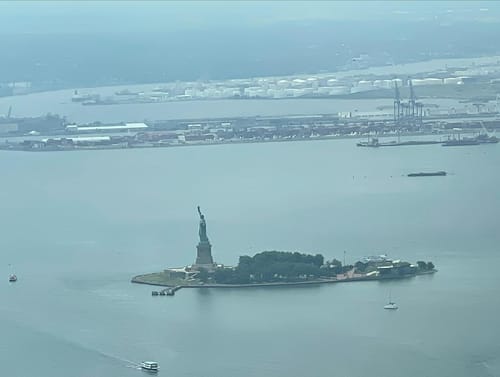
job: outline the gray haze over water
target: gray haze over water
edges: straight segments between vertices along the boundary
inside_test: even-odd
[[[336,71],[352,64],[352,58],[368,55],[370,64],[394,64],[440,58],[480,56],[500,53],[496,44],[490,42],[499,38],[500,5],[494,2],[242,2],[237,4],[224,2],[55,2],[0,2],[0,44],[3,52],[0,61],[0,84],[15,81],[31,81],[34,88],[45,89],[182,80],[197,80]]]
[[[180,376],[243,376],[284,377],[345,375],[364,377],[368,370],[374,375],[419,377],[424,376],[492,376],[500,374],[499,330],[495,323],[500,307],[498,265],[498,177],[494,174],[500,161],[500,151],[496,145],[453,149],[429,146],[373,150],[356,148],[351,140],[141,150],[56,153],[2,153],[1,227],[2,273],[5,279],[0,288],[5,303],[0,310],[2,372],[10,376],[88,376],[125,377],[139,374],[127,361],[158,360],[165,374]],[[130,284],[129,279],[135,274],[191,263],[196,255],[198,203],[207,215],[208,231],[217,261],[234,265],[241,254],[273,249],[323,253],[327,258],[341,258],[346,249],[348,263],[366,255],[384,253],[407,260],[433,260],[440,271],[435,275],[388,283],[371,282],[288,289],[182,290],[173,298],[151,298],[151,287]],[[447,170],[449,176],[411,180],[401,175],[420,170]],[[383,311],[389,292],[401,308],[396,312]],[[14,270],[20,281],[10,286],[5,277]]]

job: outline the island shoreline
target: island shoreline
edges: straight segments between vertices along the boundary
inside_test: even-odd
[[[406,279],[422,275],[432,275],[439,271],[435,269],[430,271],[423,271],[415,274],[411,274],[389,277],[382,277],[378,276],[368,277],[356,277],[341,279],[326,279],[305,281],[287,282],[274,282],[262,283],[240,284],[173,284],[149,281],[142,279],[148,274],[142,275],[138,275],[130,279],[132,283],[155,286],[169,288],[176,288],[177,290],[183,288],[247,288],[270,287],[300,286],[305,285],[318,285],[353,282],[376,281],[399,280]]]

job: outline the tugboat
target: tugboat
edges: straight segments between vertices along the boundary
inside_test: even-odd
[[[158,372],[159,368],[158,364],[157,362],[149,361],[143,361],[141,364],[141,368],[142,370],[154,373]]]
[[[372,147],[376,148],[380,146],[378,138],[372,138],[366,142],[358,142],[357,145],[359,147]]]
[[[17,276],[14,274],[13,274],[9,276],[9,282],[16,282],[17,280]]]

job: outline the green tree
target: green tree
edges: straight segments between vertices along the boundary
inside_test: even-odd
[[[313,262],[317,267],[321,267],[324,263],[324,259],[323,255],[319,254],[316,254],[314,257],[314,262]]]
[[[358,272],[363,273],[365,272],[368,265],[369,264],[359,261],[355,263],[355,267]]]
[[[197,275],[198,279],[202,282],[206,283],[208,281],[209,275],[208,271],[206,268],[200,267],[198,271],[199,271]]]
[[[421,270],[427,270],[427,263],[423,261],[417,261],[418,268]]]

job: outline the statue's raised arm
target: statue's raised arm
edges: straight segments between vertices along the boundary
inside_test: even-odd
[[[206,228],[206,222],[203,214],[201,213],[200,206],[197,207],[200,218],[199,231],[200,242],[208,242],[208,240]]]

